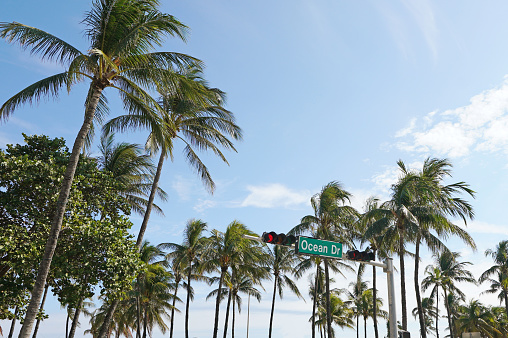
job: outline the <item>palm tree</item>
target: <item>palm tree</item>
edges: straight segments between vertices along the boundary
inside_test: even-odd
[[[508,316],[508,240],[503,240],[497,244],[494,250],[487,249],[485,253],[486,256],[491,256],[494,261],[494,265],[492,266],[484,272],[482,274],[479,279],[480,283],[486,281],[490,281],[492,284],[492,280],[489,277],[496,274],[498,278],[497,281],[500,285],[494,288],[500,291],[500,297],[503,297],[505,304],[506,315]],[[487,292],[493,292],[492,290]]]
[[[460,217],[467,225],[467,218],[472,219],[474,215],[472,206],[466,201],[454,195],[465,192],[474,198],[474,193],[465,182],[460,182],[447,185],[442,185],[443,178],[451,177],[451,164],[445,159],[426,158],[421,171],[417,173],[418,177],[417,186],[424,188],[418,188],[411,210],[418,220],[415,230],[416,235],[415,242],[415,258],[414,281],[416,298],[419,310],[420,329],[424,338],[426,337],[422,304],[420,293],[419,278],[420,244],[425,243],[428,248],[435,253],[444,250],[445,246],[437,237],[446,237],[450,235],[457,235],[469,247],[477,249],[473,239],[465,230],[449,221],[447,216]],[[433,235],[431,230],[435,231],[438,236]]]
[[[124,142],[115,144],[113,134],[102,134],[99,147],[100,153],[98,160],[100,168],[105,171],[110,172],[116,180],[122,184],[123,188],[120,192],[127,200],[132,210],[139,214],[143,214],[147,203],[146,196],[150,189],[155,173],[155,169],[153,163],[148,155],[142,154],[142,150],[139,145]],[[158,188],[158,195],[161,199],[166,200],[167,195],[163,190]],[[158,206],[154,205],[155,209],[161,214],[163,214],[162,210]]]
[[[375,209],[369,212],[369,217],[375,217],[376,221],[366,230],[366,238],[381,234],[386,242],[396,243],[397,252],[399,256],[401,280],[402,326],[403,330],[407,330],[407,309],[404,256],[406,243],[411,242],[416,243],[415,262],[415,290],[419,311],[420,327],[423,337],[425,337],[424,321],[418,282],[420,243],[425,243],[434,252],[444,249],[444,244],[430,230],[435,230],[439,236],[447,236],[451,234],[456,234],[468,244],[474,248],[474,241],[465,231],[448,220],[446,216],[458,216],[465,221],[474,215],[470,204],[454,195],[464,192],[474,197],[474,193],[465,182],[460,182],[444,186],[441,183],[444,178],[450,176],[450,170],[451,164],[446,160],[426,158],[421,172],[409,170],[401,160],[397,162],[401,175],[397,183],[392,186],[391,199],[381,205],[380,209]]]
[[[346,289],[342,289],[341,292],[343,292],[347,295],[348,299],[348,304],[351,304],[351,309],[353,310],[354,316],[356,319],[356,334],[357,338],[359,338],[359,320],[361,315],[362,303],[362,296],[368,289],[368,282],[362,280],[362,277],[365,266],[360,264],[357,275],[357,279],[355,282],[351,282],[349,285],[352,291]]]
[[[349,307],[347,302],[343,301],[340,297],[340,295],[337,291],[333,290],[330,296],[332,323],[342,328],[354,328],[354,322],[353,318],[354,314],[352,309]],[[315,325],[319,327],[321,332],[324,331],[326,332],[326,321],[327,311],[324,304],[322,303],[318,308],[316,316],[317,316],[317,320],[315,320]],[[330,334],[331,337],[335,337],[335,332],[332,327]]]
[[[188,287],[187,283],[184,282],[185,278],[185,265],[184,260],[185,252],[180,252],[180,256],[171,255],[171,251],[169,254],[165,256],[165,260],[164,265],[169,268],[173,276],[174,280],[171,287],[174,291],[172,298],[171,318],[170,327],[170,338],[173,338],[174,321],[175,311],[180,311],[176,307],[176,301],[182,302],[177,296],[178,290],[181,284],[190,294],[190,298],[192,301],[194,293],[192,287]]]
[[[353,232],[353,226],[358,216],[357,210],[344,204],[349,201],[350,193],[344,190],[339,182],[333,181],[323,187],[322,191],[311,198],[311,204],[314,211],[314,215],[308,215],[303,217],[300,224],[294,227],[290,232],[297,235],[307,232],[311,232],[318,238],[333,241],[338,241],[351,247],[354,247],[351,236]],[[331,311],[330,304],[329,268],[330,264],[328,258],[323,258],[324,264],[326,296],[326,308],[328,309],[327,324],[327,332],[331,336],[331,326],[332,322],[330,312]]]
[[[283,297],[283,289],[287,287],[296,295],[300,298],[303,298],[296,284],[288,275],[288,273],[293,274],[294,268],[299,259],[291,248],[275,245],[274,244],[273,249],[268,248],[269,256],[270,257],[268,265],[270,268],[274,283],[273,286],[273,293],[269,329],[269,338],[273,337],[272,336],[273,318],[277,291],[281,300]]]
[[[5,121],[14,110],[22,104],[38,102],[43,97],[50,96],[56,97],[62,87],[70,90],[75,83],[91,80],[85,104],[84,121],[75,139],[70,158],[65,174],[47,242],[21,332],[19,337],[28,338],[32,329],[43,292],[52,259],[56,246],[80,153],[96,114],[100,115],[106,112],[103,91],[108,87],[119,89],[120,95],[129,111],[146,112],[146,103],[151,99],[142,87],[149,89],[174,82],[174,66],[196,64],[199,60],[180,54],[163,52],[151,53],[155,46],[160,46],[165,35],[177,36],[183,39],[187,27],[171,16],[160,12],[157,7],[160,3],[156,0],[137,1],[133,0],[95,0],[83,21],[86,26],[85,33],[91,43],[87,53],[83,53],[68,43],[44,31],[18,23],[0,23],[0,37],[25,49],[29,48],[32,54],[39,54],[43,60],[55,61],[66,66],[66,71],[41,80],[27,87],[6,101],[0,108],[0,115]]]
[[[480,278],[479,282],[486,282],[490,283],[489,289],[481,293],[498,293],[498,298],[501,304],[507,301],[508,283],[508,276],[504,275],[501,271],[494,272],[495,278],[488,277]],[[507,312],[506,304],[504,310],[505,316]]]
[[[239,305],[238,306],[238,312],[241,313],[242,298],[240,297],[240,293],[247,294],[249,297],[252,296],[259,302],[261,301],[261,292],[253,286],[259,283],[259,281],[255,281],[252,277],[247,274],[241,273],[235,273],[231,285],[230,291],[232,295],[233,310],[232,323],[232,338],[236,337],[235,336],[235,317],[236,319],[235,310],[235,304]]]
[[[466,299],[464,293],[456,287],[455,283],[460,282],[465,282],[476,283],[474,276],[465,267],[473,263],[467,262],[459,262],[460,254],[455,252],[446,251],[443,253],[435,255],[435,265],[430,265],[426,267],[425,272],[427,275],[422,281],[422,289],[425,290],[432,287],[431,297],[436,297],[436,336],[439,338],[438,325],[438,316],[437,316],[439,304],[439,288],[442,288],[444,295],[445,303],[447,311],[448,322],[451,336],[456,337],[451,316],[451,312],[447,301],[449,293],[453,293],[462,299]]]
[[[374,253],[374,257],[385,258],[389,257],[390,247],[387,247],[387,242],[383,241],[383,237],[372,233],[369,238],[364,235],[369,227],[381,217],[381,216],[373,212],[380,207],[378,198],[374,197],[369,197],[366,201],[363,214],[362,214],[358,223],[357,222],[358,229],[361,239],[361,244],[368,242],[370,250]],[[373,272],[372,285],[373,295],[373,317],[375,338],[379,337],[377,314],[377,301],[374,303],[374,299],[378,299],[377,294],[377,273],[376,266],[372,266]]]
[[[182,263],[186,266],[187,274],[187,286],[188,290],[187,295],[185,319],[185,334],[186,338],[189,338],[189,309],[191,293],[190,290],[192,274],[196,270],[206,245],[206,239],[203,234],[207,227],[207,224],[200,220],[192,219],[188,221],[184,231],[184,239],[182,244],[168,243],[163,243],[158,246],[162,248],[172,250],[166,257],[173,257],[177,260],[173,264],[178,264]]]
[[[172,301],[171,288],[173,281],[173,276],[164,268],[163,253],[158,246],[153,246],[145,241],[142,246],[141,255],[141,259],[145,265],[144,271],[138,275],[137,279],[134,283],[134,292],[135,296],[132,300],[130,310],[136,319],[135,324],[137,331],[137,336],[146,338],[147,334],[151,334],[154,324],[158,326],[164,334],[168,327],[163,320],[170,317],[168,312],[173,306],[169,303]],[[143,330],[142,336],[141,329]]]
[[[434,304],[434,298],[429,297],[425,297],[423,298],[422,299],[422,304],[423,312],[425,323],[425,329],[427,334],[430,334],[435,328],[432,323],[433,319],[437,317],[438,315],[437,309]],[[418,307],[415,307],[412,311],[412,313],[416,320],[419,314],[419,310]]]
[[[363,291],[359,298],[358,304],[357,313],[363,317],[364,323],[364,337],[367,338],[367,320],[369,317],[374,319],[374,314],[373,310],[374,308],[373,304],[375,303],[377,308],[376,315],[382,318],[388,318],[388,313],[381,309],[383,302],[382,298],[378,298],[374,301],[373,293],[373,289],[368,289]]]
[[[261,249],[257,242],[246,239],[241,236],[246,235],[257,236],[252,232],[243,224],[235,220],[228,225],[225,232],[221,232],[216,229],[212,230],[207,249],[205,253],[206,261],[203,262],[203,269],[208,272],[219,271],[220,275],[217,290],[222,290],[225,275],[232,266],[238,266],[248,261],[251,264],[260,264],[266,256]],[[213,337],[217,338],[218,334],[219,307],[222,293],[218,291],[216,301]]]
[[[469,304],[461,306],[459,309],[459,315],[457,319],[458,329],[458,334],[466,332],[480,332],[483,337],[493,338],[497,334],[501,335],[502,333],[496,328],[495,317],[492,310],[482,304],[477,300],[471,300]]]
[[[173,160],[173,150],[175,141],[182,141],[185,146],[184,151],[187,160],[200,176],[205,186],[210,192],[214,191],[215,185],[207,168],[196,153],[196,149],[201,150],[210,150],[224,162],[228,163],[219,147],[236,151],[235,147],[229,137],[235,140],[241,139],[241,130],[235,123],[234,115],[220,105],[225,101],[225,94],[218,89],[210,88],[203,78],[198,68],[189,68],[179,74],[183,80],[165,92],[161,92],[162,96],[156,106],[157,116],[149,115],[141,113],[125,115],[114,118],[105,125],[103,132],[107,133],[116,130],[136,129],[142,126],[148,129],[150,133],[147,140],[147,147],[153,153],[160,151],[158,163],[150,194],[142,223],[138,235],[137,242],[138,246],[142,239],[147,226],[165,158],[169,157]],[[188,86],[189,82],[198,90],[189,93]]]

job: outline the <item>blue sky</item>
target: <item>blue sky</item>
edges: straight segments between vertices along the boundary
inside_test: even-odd
[[[367,196],[376,195],[384,200],[397,176],[395,165],[398,159],[418,168],[427,156],[450,159],[454,165],[452,182],[465,181],[478,193],[473,202],[477,217],[467,226],[479,246],[475,254],[453,238],[447,242],[452,250],[462,252],[464,259],[475,263],[471,269],[477,277],[491,263],[482,253],[508,237],[508,231],[502,211],[506,208],[508,149],[508,23],[506,19],[508,3],[501,1],[401,1],[288,0],[264,1],[193,0],[189,1],[163,1],[162,10],[174,15],[191,28],[187,44],[171,39],[160,49],[187,53],[203,60],[207,66],[205,74],[210,83],[228,93],[228,109],[234,112],[244,133],[244,141],[237,144],[238,153],[227,153],[230,167],[209,155],[203,156],[217,185],[215,195],[208,195],[177,149],[174,163],[166,162],[161,184],[171,197],[162,206],[167,217],[152,217],[146,238],[153,243],[180,241],[182,228],[189,218],[199,218],[209,223],[209,228],[222,230],[235,218],[259,233],[268,230],[284,232],[296,225],[302,216],[312,213],[309,199],[331,180],[338,180],[355,196],[352,204],[360,209]],[[86,86],[76,86],[70,94],[62,92],[58,100],[20,108],[0,126],[0,147],[22,141],[22,133],[63,137],[71,144],[82,120]],[[4,0],[0,21],[16,21],[43,29],[86,51],[81,20],[91,1],[33,0],[18,1]],[[42,62],[16,47],[0,41],[0,102],[4,101],[27,85],[59,71],[59,66]],[[304,302],[286,293],[286,298],[276,304],[276,335],[282,337],[308,337],[311,301]],[[199,300],[199,296],[191,305],[191,336],[207,337],[213,326],[213,303]],[[271,295],[268,290],[260,304],[251,305],[251,337],[266,337]],[[52,317],[42,324],[40,337],[63,336],[65,316],[53,299],[48,307]],[[122,113],[115,92],[107,91],[112,116]],[[146,133],[118,135],[118,139],[143,143]],[[477,298],[486,287],[464,286],[467,296]],[[409,269],[408,274],[409,311],[415,306]],[[238,332],[244,332],[246,325],[245,307],[238,320]],[[352,279],[337,276],[335,287],[345,288]],[[498,305],[495,297],[482,294],[481,301]],[[177,320],[177,336],[183,334],[183,314]],[[342,336],[355,337],[354,330],[339,330]],[[207,295],[209,288],[197,285],[198,294]],[[138,217],[132,217],[135,233],[142,220]],[[430,254],[425,253],[422,268],[431,262]],[[299,283],[306,294],[307,281],[304,277]],[[413,335],[417,334],[416,322],[410,319]]]

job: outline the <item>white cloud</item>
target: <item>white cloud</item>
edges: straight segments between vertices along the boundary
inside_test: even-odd
[[[403,139],[396,145],[400,149],[412,152],[432,153],[453,158],[468,156],[473,151],[491,152],[500,151],[508,152],[508,77],[505,77],[503,84],[496,88],[485,91],[471,98],[469,105],[445,111],[441,113],[432,112],[423,118],[423,125],[419,130],[415,127],[419,124],[412,120],[409,126],[398,131],[395,136]]]
[[[278,208],[276,207],[290,208],[309,203],[312,194],[308,191],[295,191],[288,188],[281,184],[269,184],[261,186],[247,186],[247,190],[251,193],[241,202],[240,206],[245,207],[250,206],[262,208]]]
[[[494,234],[498,234],[506,236],[508,236],[508,227],[506,226],[502,226],[479,221],[471,221],[473,222],[469,223],[467,228],[468,232],[475,233]]]
[[[217,202],[215,201],[210,200],[206,199],[200,199],[196,205],[192,208],[197,212],[201,213],[203,212],[207,209],[212,208],[217,206]]]

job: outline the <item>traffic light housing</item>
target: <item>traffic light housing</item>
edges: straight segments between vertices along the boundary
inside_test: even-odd
[[[358,261],[365,261],[363,262],[375,260],[375,256],[374,252],[366,251],[351,250],[347,252],[347,258],[351,260]]]
[[[261,237],[263,242],[271,244],[286,246],[290,246],[294,244],[296,241],[296,237],[292,235],[287,235],[283,233],[278,234],[272,231],[273,232],[264,232]]]

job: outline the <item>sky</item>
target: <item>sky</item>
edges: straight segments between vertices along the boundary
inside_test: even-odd
[[[174,161],[165,163],[160,185],[170,195],[167,202],[159,202],[166,217],[151,216],[146,237],[152,244],[181,241],[183,228],[189,219],[196,218],[207,222],[209,229],[223,230],[235,219],[259,233],[266,231],[287,232],[303,217],[312,213],[310,198],[329,182],[338,181],[354,196],[351,204],[360,210],[368,196],[377,196],[383,201],[389,198],[390,187],[397,179],[396,162],[400,159],[413,168],[419,168],[427,157],[448,158],[453,164],[453,177],[444,183],[466,181],[477,194],[474,200],[475,218],[466,228],[476,241],[477,250],[473,251],[457,239],[449,238],[446,242],[450,249],[461,253],[463,260],[472,262],[470,269],[477,278],[492,263],[483,253],[508,237],[504,214],[508,184],[508,24],[506,17],[508,3],[501,1],[393,1],[299,0],[258,1],[200,0],[172,1],[162,0],[162,11],[171,14],[190,27],[187,43],[169,38],[160,50],[186,53],[205,61],[208,82],[228,93],[227,108],[234,113],[243,133],[243,141],[236,144],[237,152],[226,153],[229,166],[212,155],[202,155],[218,188],[213,195],[208,194],[177,146]],[[71,145],[82,121],[86,85],[77,85],[69,94],[62,92],[57,100],[44,100],[38,105],[21,107],[0,125],[0,148],[23,141],[22,133],[64,137]],[[1,22],[15,21],[42,29],[63,39],[83,51],[88,49],[81,21],[91,4],[90,0],[68,1],[2,0]],[[44,62],[15,46],[0,40],[0,103],[30,84],[62,70],[61,66]],[[276,300],[274,335],[280,337],[310,337],[311,300],[308,296],[308,281],[306,276],[297,282],[306,300],[300,300],[287,291],[283,300]],[[191,305],[191,337],[209,337],[213,327],[213,302],[203,300],[211,289],[206,285],[196,284],[196,299]],[[261,303],[251,302],[249,337],[266,337],[270,312],[271,286],[267,281]],[[42,323],[39,338],[64,336],[65,315],[54,298],[48,300],[49,319]],[[476,298],[487,304],[500,305],[495,296],[480,294],[487,286],[462,285],[468,299]],[[247,324],[247,298],[237,321],[236,335],[245,336]],[[123,113],[115,91],[106,90],[112,117]],[[416,306],[412,281],[412,267],[407,268],[408,312]],[[117,140],[144,143],[146,132],[117,135]],[[356,278],[351,274],[336,277],[333,287],[345,288]],[[183,336],[183,314],[177,314],[175,331],[176,337]],[[409,315],[409,328],[414,337],[418,335],[417,321]],[[346,338],[357,336],[354,330],[337,328],[337,333]],[[422,269],[432,262],[431,253],[424,251],[421,264]],[[132,215],[133,233],[137,233],[142,219]],[[83,318],[78,337],[82,337],[89,321]],[[380,293],[387,304],[386,286],[380,285]],[[0,321],[5,333],[10,323]],[[380,323],[381,334],[386,335],[385,324]],[[154,332],[154,338],[162,337],[162,333]],[[370,322],[368,334],[374,336]]]

